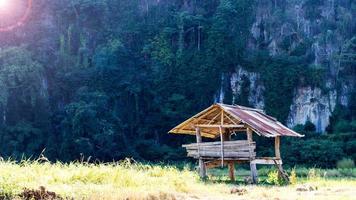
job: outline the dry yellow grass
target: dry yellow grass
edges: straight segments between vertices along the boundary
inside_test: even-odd
[[[300,182],[295,185],[285,186],[281,187],[260,185],[259,186],[245,185],[235,185],[224,183],[202,182],[195,172],[188,169],[178,169],[173,166],[163,166],[136,164],[128,162],[124,162],[107,164],[92,164],[72,163],[68,164],[58,163],[53,164],[25,161],[21,163],[17,163],[6,161],[0,162],[0,190],[2,195],[11,198],[18,198],[17,195],[22,192],[23,188],[31,188],[35,189],[41,186],[45,186],[48,190],[53,191],[64,197],[68,197],[76,199],[128,199],[132,200],[151,199],[241,199],[353,199],[356,195],[356,180],[347,179],[329,180],[317,178]],[[247,189],[243,195],[231,194],[231,189],[235,187]],[[298,188],[307,188],[308,191],[297,191]],[[310,186],[317,190],[309,191]]]

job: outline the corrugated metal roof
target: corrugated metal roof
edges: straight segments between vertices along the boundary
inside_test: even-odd
[[[304,135],[299,134],[292,130],[288,128],[274,118],[265,114],[262,110],[254,109],[249,108],[240,106],[233,106],[221,104],[219,104],[222,108],[222,109],[231,114],[235,117],[239,118],[242,122],[243,123],[248,125],[258,134],[259,134],[263,135],[267,137],[284,136],[290,136],[301,137]]]
[[[249,127],[250,128],[259,135],[267,137],[286,136],[303,137],[303,135],[299,134],[285,126],[274,118],[265,114],[262,110],[241,106],[233,105],[219,104],[215,104],[201,112],[177,126],[170,131],[170,133],[195,134],[195,125],[200,124],[211,124],[213,121],[213,124],[219,124],[219,121],[214,121],[214,117],[220,112],[227,113],[230,120],[230,124],[233,123],[243,124],[245,128]],[[206,137],[217,137],[219,134],[219,130],[211,128],[206,128],[202,131],[202,135]]]

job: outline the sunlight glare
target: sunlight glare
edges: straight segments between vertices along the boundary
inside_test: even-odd
[[[9,3],[9,0],[0,0],[0,9],[3,10],[7,8]]]

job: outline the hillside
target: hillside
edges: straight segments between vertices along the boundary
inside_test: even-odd
[[[183,120],[215,102],[221,102],[262,108],[266,113],[308,136],[300,141],[285,140],[288,156],[287,164],[306,164],[311,166],[334,167],[337,161],[345,157],[356,158],[356,92],[356,48],[355,2],[350,0],[276,0],[272,1],[258,0],[253,1],[241,0],[168,0],[164,1],[154,0],[64,0],[59,1],[39,0],[19,3],[20,8],[10,12],[1,11],[0,36],[0,155],[6,158],[37,157],[42,151],[51,160],[69,161],[89,157],[103,161],[109,161],[132,157],[139,160],[182,160],[186,156],[180,147],[182,143],[192,141],[191,137],[172,137],[166,132]]]

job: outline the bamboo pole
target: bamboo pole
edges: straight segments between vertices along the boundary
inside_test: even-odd
[[[221,146],[220,150],[221,152],[220,151],[221,155],[221,167],[225,166],[224,165],[224,142],[223,144],[224,138],[223,140],[222,126],[219,127],[220,135],[220,141],[221,143],[220,148]]]

